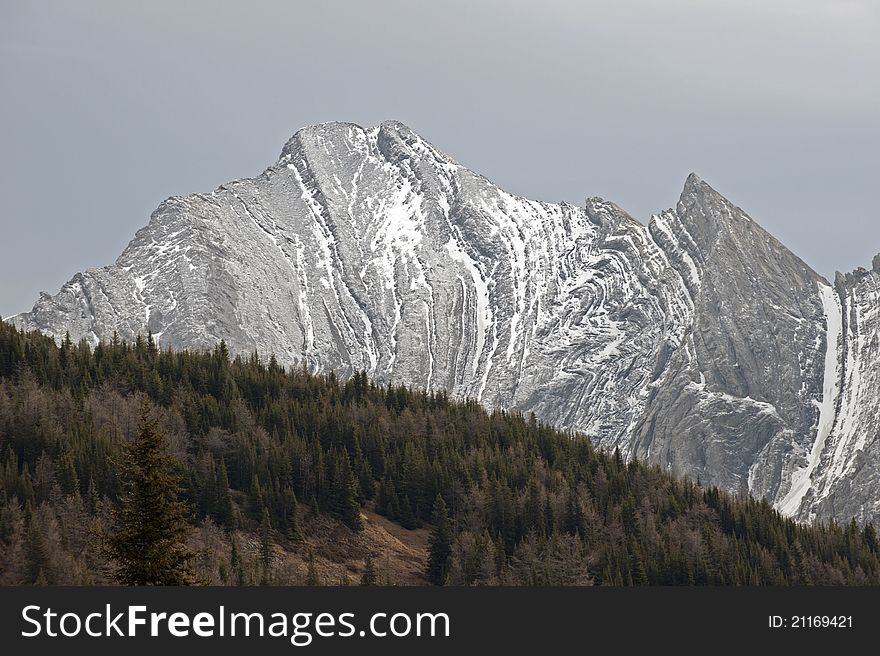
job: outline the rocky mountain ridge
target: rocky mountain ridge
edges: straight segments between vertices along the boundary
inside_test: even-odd
[[[697,176],[689,175],[677,206],[655,215],[646,227],[611,202],[592,197],[581,207],[532,201],[507,193],[454,160],[399,122],[389,121],[371,129],[340,122],[300,129],[285,145],[278,160],[257,177],[229,182],[210,193],[171,198],[161,204],[114,264],[75,275],[54,297],[44,293],[31,311],[11,318],[19,326],[96,343],[116,332],[124,339],[151,331],[161,343],[181,348],[209,348],[223,338],[233,352],[274,353],[283,364],[345,374],[364,369],[376,380],[445,389],[488,405],[534,412],[543,421],[590,434],[597,443],[732,490],[748,490],[796,517],[870,518],[880,514],[880,447],[876,446],[880,262],[829,283]]]

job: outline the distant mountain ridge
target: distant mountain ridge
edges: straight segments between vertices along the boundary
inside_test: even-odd
[[[612,203],[592,197],[582,207],[533,201],[509,194],[466,168],[397,121],[366,129],[347,123],[328,123],[301,129],[285,145],[278,160],[257,177],[229,182],[210,193],[171,198],[163,202],[113,265],[76,274],[54,297],[43,293],[31,311],[11,318],[19,326],[97,343],[116,332],[125,339],[150,330],[162,343],[181,348],[210,347],[223,338],[233,352],[275,353],[281,363],[346,374],[362,369],[378,380],[447,390],[489,405],[531,411],[548,423],[589,433],[597,443],[730,490],[748,490],[796,517],[876,518],[880,512],[880,454],[878,450],[878,289],[880,262],[829,283],[696,175],[689,175],[677,206],[657,214],[645,227]]]

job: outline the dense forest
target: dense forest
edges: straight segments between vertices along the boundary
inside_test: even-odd
[[[585,436],[559,431],[518,413],[486,410],[473,401],[452,400],[444,393],[373,384],[363,372],[346,379],[285,368],[256,356],[231,358],[223,342],[207,354],[159,349],[150,335],[131,344],[116,339],[93,348],[22,331],[0,321],[0,584],[103,584],[112,582],[108,558],[97,541],[110,530],[121,490],[119,459],[138,431],[146,401],[181,479],[196,581],[217,584],[272,584],[427,583],[461,585],[735,585],[880,584],[880,545],[873,525],[822,523],[803,525],[782,517],[765,501],[735,496],[596,449]],[[417,573],[405,573],[387,552],[410,545]]]

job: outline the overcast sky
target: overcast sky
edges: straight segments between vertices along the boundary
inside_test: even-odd
[[[401,120],[455,158],[510,191],[533,198],[577,203],[594,194],[614,201],[642,221],[675,203],[687,173],[694,171],[745,210],[823,275],[867,265],[880,249],[880,218],[874,201],[880,173],[880,3],[875,0],[784,0],[430,1],[131,2],[0,0],[0,316],[30,309],[40,290],[54,292],[77,271],[112,262],[162,199],[169,196],[211,190],[229,179],[256,175],[276,159],[285,140],[303,125],[337,119],[371,126],[390,117]]]

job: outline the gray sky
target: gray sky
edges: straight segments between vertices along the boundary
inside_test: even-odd
[[[743,208],[822,274],[865,266],[880,249],[880,223],[873,198],[880,170],[880,3],[875,0],[796,0],[414,1],[152,2],[0,0],[0,316],[30,309],[40,290],[54,292],[78,270],[112,262],[162,199],[168,196],[210,190],[230,179],[255,175],[276,159],[284,142],[299,126],[340,119],[371,126],[389,117],[399,119],[466,165],[514,193],[545,200],[578,203],[595,194],[614,201],[643,221],[676,201],[686,175],[693,170]]]

